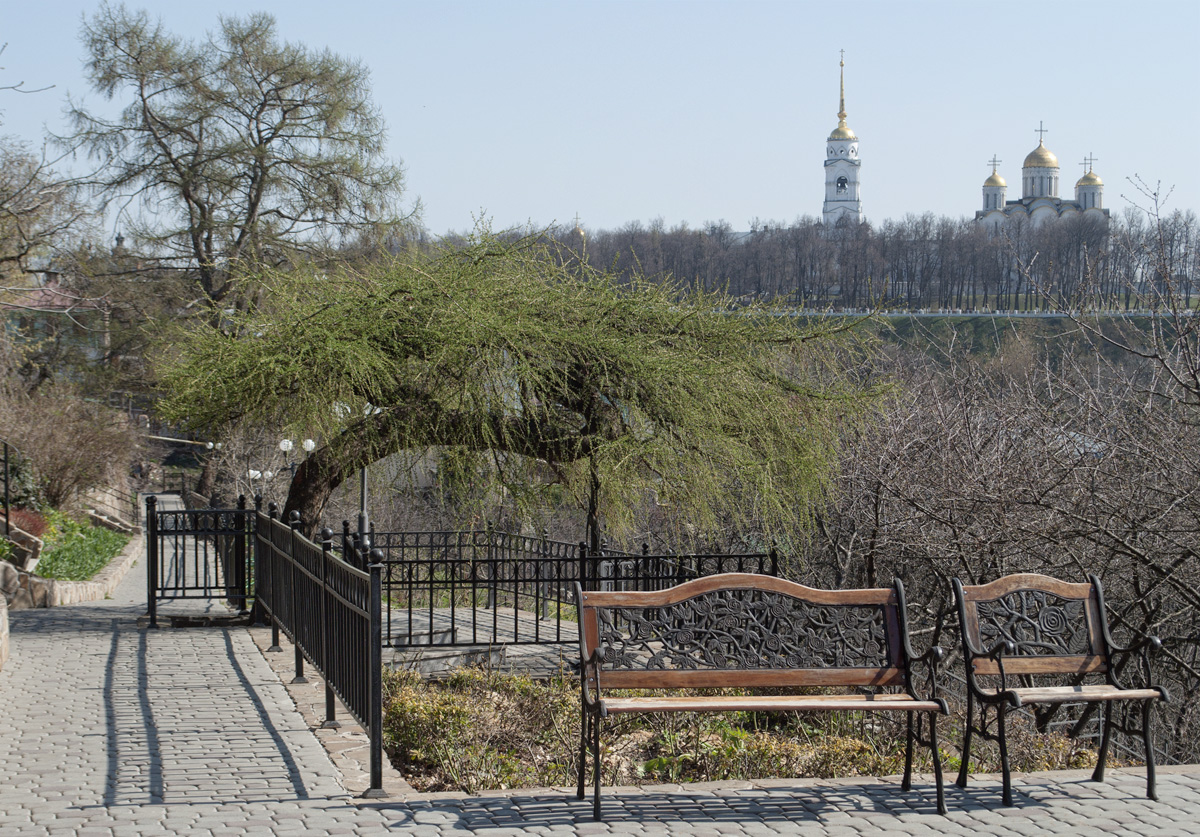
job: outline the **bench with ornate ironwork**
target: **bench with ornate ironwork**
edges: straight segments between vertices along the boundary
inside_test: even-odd
[[[947,712],[946,702],[937,697],[935,671],[943,651],[936,647],[919,656],[913,651],[908,635],[903,588],[898,579],[892,588],[828,591],[762,575],[731,573],[697,579],[665,590],[644,592],[583,591],[576,585],[580,624],[581,674],[581,735],[577,796],[584,798],[585,776],[590,754],[594,788],[593,815],[600,820],[600,726],[606,716],[627,713],[752,711],[756,712],[879,711],[908,713],[904,790],[910,790],[914,739],[930,748],[937,787],[937,810],[945,814],[941,766],[937,744],[936,717]],[[695,689],[766,689],[768,694],[697,696],[677,692]],[[918,694],[912,669],[921,662],[929,671],[927,694]],[[653,691],[649,696],[609,696],[612,689]],[[921,735],[922,717],[929,720],[928,736]],[[794,694],[800,687],[823,692],[819,694]]]
[[[1037,574],[1014,574],[980,586],[964,586],[957,578],[952,582],[958,608],[967,678],[967,714],[961,766],[956,784],[966,788],[973,734],[999,743],[1003,780],[1003,805],[1013,805],[1005,717],[1012,710],[1034,704],[1099,703],[1104,707],[1104,726],[1093,781],[1102,781],[1113,728],[1143,736],[1147,774],[1147,796],[1155,800],[1155,766],[1150,734],[1151,708],[1156,701],[1168,699],[1166,689],[1152,684],[1149,656],[1162,645],[1156,637],[1142,637],[1127,647],[1117,646],[1109,632],[1100,580],[1093,574],[1087,583],[1070,583]],[[1120,682],[1118,656],[1140,652],[1140,683],[1132,687]],[[1115,723],[1115,702],[1141,702],[1141,729]],[[995,733],[988,728],[988,708],[995,710]],[[1103,683],[1084,683],[1092,675],[1103,677]]]

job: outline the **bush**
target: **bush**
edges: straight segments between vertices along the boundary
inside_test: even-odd
[[[53,508],[68,505],[78,493],[125,476],[136,449],[135,433],[122,413],[84,399],[68,387],[56,385],[33,393],[9,393],[0,400],[0,435],[19,447],[31,465],[40,501]]]
[[[47,513],[49,524],[44,538],[45,548],[37,568],[37,574],[43,577],[69,581],[86,581],[110,563],[121,551],[130,540],[129,536],[106,529],[82,524],[59,512],[53,511]]]
[[[35,511],[22,508],[14,508],[9,515],[9,520],[12,525],[35,537],[41,538],[49,526],[48,522],[44,516]]]

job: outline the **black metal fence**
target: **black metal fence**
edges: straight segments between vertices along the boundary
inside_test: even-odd
[[[645,543],[640,554],[622,552],[605,548],[593,561],[594,567],[591,576],[596,589],[624,591],[660,590],[698,578],[728,572],[763,574],[773,576],[779,576],[779,560],[777,550],[773,547],[765,553],[652,554]]]
[[[279,650],[280,629],[295,643],[296,682],[304,682],[304,662],[306,658],[323,677],[326,685],[326,727],[335,727],[335,693],[370,736],[370,787],[364,796],[370,798],[385,796],[382,787],[382,696],[381,553],[357,554],[355,567],[333,551],[333,531],[323,530],[319,546],[297,532],[301,520],[295,512],[289,525],[277,520],[273,504],[269,514],[258,513],[255,518],[256,602],[274,629],[271,650]]]
[[[18,452],[16,448],[5,440],[0,440],[3,450],[3,474],[4,532],[6,538],[11,538],[11,525],[9,521],[11,506],[11,496],[12,462]]]
[[[551,540],[547,537],[516,535],[489,528],[479,531],[372,533],[372,545],[382,553],[383,641],[388,646],[441,645],[552,645],[577,643],[577,620],[573,590],[577,581],[586,589],[650,590],[667,588],[688,579],[723,572],[779,573],[777,553],[752,554],[650,555],[647,547],[640,556],[605,549],[591,554],[585,544]],[[345,522],[340,549],[352,558],[358,552],[356,539]]]
[[[157,627],[157,604],[159,600],[223,599],[241,611],[247,612],[253,592],[253,568],[251,543],[254,510],[246,508],[245,497],[240,497],[236,509],[157,510],[158,498],[152,495],[146,498],[147,578],[148,614],[151,627]]]

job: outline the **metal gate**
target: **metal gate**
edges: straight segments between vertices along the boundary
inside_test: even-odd
[[[159,601],[192,600],[223,600],[243,614],[247,612],[253,595],[253,531],[255,510],[246,508],[245,497],[239,498],[236,509],[211,509],[159,508],[159,497],[149,496],[146,500],[147,576],[148,617],[150,626],[157,627],[157,605]],[[183,504],[168,495],[163,505]]]

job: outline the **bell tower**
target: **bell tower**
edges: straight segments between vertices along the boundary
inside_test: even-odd
[[[825,198],[823,208],[823,220],[826,225],[833,226],[843,219],[857,224],[863,220],[859,184],[860,161],[858,139],[854,132],[847,126],[844,89],[844,49],[840,63],[840,91],[838,125],[827,139],[827,156],[825,162]]]

